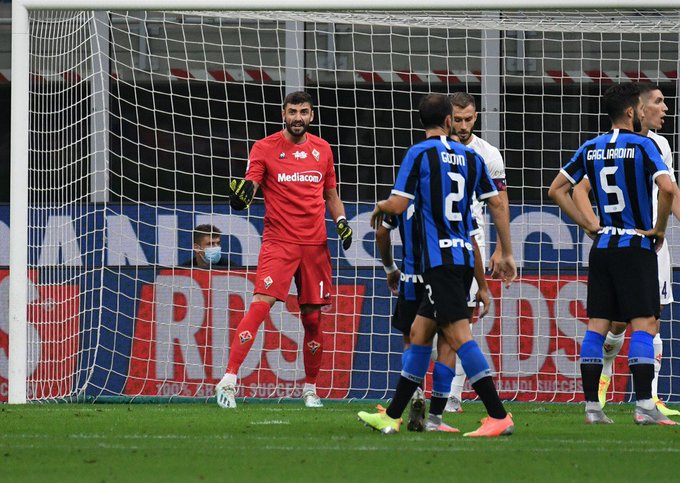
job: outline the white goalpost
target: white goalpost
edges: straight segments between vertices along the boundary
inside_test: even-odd
[[[0,216],[9,229],[9,270],[0,270],[0,295],[9,313],[0,331],[9,342],[0,361],[0,402],[207,399],[224,372],[235,328],[251,301],[265,211],[259,197],[248,212],[231,212],[225,197],[229,177],[243,177],[252,143],[280,129],[281,102],[286,93],[304,89],[314,97],[316,117],[311,130],[332,144],[340,190],[355,237],[352,248],[344,252],[328,219],[334,283],[331,306],[322,316],[326,344],[318,386],[320,397],[339,400],[388,398],[401,369],[401,335],[389,328],[393,306],[368,221],[374,203],[388,195],[402,155],[422,135],[415,109],[424,93],[467,91],[475,96],[479,113],[478,134],[499,148],[506,163],[513,246],[521,277],[509,290],[490,280],[493,302],[489,315],[472,326],[475,336],[491,362],[501,397],[518,401],[582,401],[578,364],[579,344],[585,330],[585,285],[590,241],[547,199],[547,188],[554,175],[585,139],[609,128],[598,103],[604,88],[619,81],[655,82],[663,92],[670,108],[661,134],[669,140],[676,160],[679,143],[680,13],[676,1],[567,1],[558,10],[545,1],[483,1],[434,0],[424,12],[401,0],[376,0],[368,11],[363,1],[238,2],[155,0],[137,2],[14,0],[12,24],[11,204]],[[287,301],[275,304],[241,370],[241,397],[281,399],[300,396],[304,377],[300,347],[303,335],[293,284]],[[663,360],[659,391],[667,400],[680,402],[680,332],[670,323],[679,312],[674,303],[662,315]],[[206,223],[220,229],[224,266],[209,271],[191,268],[193,229]],[[615,365],[612,399],[627,402],[631,391],[625,359],[626,345]],[[668,237],[672,260],[680,264],[680,229],[673,219]],[[487,254],[493,251],[496,232],[487,222]]]

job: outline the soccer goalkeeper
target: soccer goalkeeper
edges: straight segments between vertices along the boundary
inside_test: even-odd
[[[254,294],[250,307],[238,326],[231,346],[226,373],[216,387],[217,404],[223,408],[235,408],[237,373],[254,342],[259,327],[268,315],[276,300],[286,300],[293,277],[297,286],[304,336],[303,358],[306,377],[302,398],[307,407],[323,407],[316,391],[316,380],[320,369],[323,351],[323,336],[320,325],[321,307],[330,303],[331,285],[331,267],[325,223],[326,207],[336,224],[338,235],[346,251],[351,245],[352,231],[347,222],[343,204],[336,191],[336,178],[332,151],[328,143],[306,131],[314,118],[313,103],[310,95],[304,92],[293,92],[284,99],[282,114],[284,129],[255,143],[250,153],[245,179],[230,181],[230,206],[236,210],[248,209],[258,187],[262,188],[266,209],[262,247],[259,255]]]

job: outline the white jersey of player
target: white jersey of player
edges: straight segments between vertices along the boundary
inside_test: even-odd
[[[488,172],[492,180],[501,179],[506,178],[504,162],[499,150],[488,142],[477,136],[471,133],[471,142],[465,146],[472,149],[476,152],[483,158]],[[476,196],[473,196],[472,207],[472,214],[477,223],[478,227],[472,234],[477,242],[481,255],[482,263],[486,265],[486,247],[484,229],[484,221],[483,210],[484,202],[477,200]],[[473,278],[468,297],[468,307],[474,307],[475,303],[474,299],[478,290],[478,286],[477,281]]]
[[[667,305],[674,301],[672,290],[672,273],[670,256],[668,244],[665,240],[662,246],[657,253],[658,265],[660,300],[662,305]],[[662,158],[665,163],[668,166],[671,179],[675,184],[676,180],[674,172],[673,158],[671,149],[669,143],[664,137],[657,134],[655,132],[649,131],[647,135],[656,142],[660,149]],[[653,189],[653,223],[656,223],[658,208],[658,187],[654,182]]]
[[[661,157],[668,168],[671,179],[675,184],[676,180],[674,170],[672,152],[669,143],[664,137],[657,134],[655,132],[649,131],[647,135],[650,138],[657,144],[661,151]],[[658,208],[658,188],[655,182],[653,188],[653,223],[656,223]]]
[[[491,179],[493,180],[506,178],[504,162],[499,150],[488,142],[471,133],[471,142],[465,146],[472,149],[480,155],[484,161]],[[472,214],[476,221],[479,228],[475,235],[478,244],[481,248],[485,246],[483,209],[484,203],[473,197],[472,206]]]

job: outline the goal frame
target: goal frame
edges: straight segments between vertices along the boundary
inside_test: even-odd
[[[13,404],[23,404],[27,402],[27,305],[28,259],[27,255],[28,237],[28,205],[29,101],[30,66],[26,61],[29,57],[29,11],[40,10],[75,10],[98,11],[110,9],[121,10],[140,10],[139,2],[125,0],[114,3],[103,0],[12,0],[12,50],[11,63],[13,87],[11,91],[11,166],[10,213],[13,227],[10,231],[9,337],[8,403]],[[474,6],[462,0],[429,0],[427,8],[416,6],[410,0],[373,0],[370,10],[390,11],[429,10],[435,11],[453,9],[488,11],[502,10],[575,9],[591,10],[613,8],[619,9],[632,8],[678,8],[677,0],[567,0],[560,5],[550,5],[544,0],[477,0]],[[233,0],[227,5],[217,0],[201,0],[190,2],[183,0],[146,0],[144,10],[220,10],[224,11],[253,10],[318,10],[367,11],[365,2],[358,0],[289,0],[284,3],[267,0]]]

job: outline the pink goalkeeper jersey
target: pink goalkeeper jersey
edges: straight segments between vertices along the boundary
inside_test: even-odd
[[[324,190],[336,188],[336,179],[332,152],[329,144],[318,136],[307,133],[305,142],[301,144],[294,144],[287,140],[282,130],[255,143],[250,152],[246,178],[260,184],[265,202],[265,210],[263,240],[275,240],[304,245],[318,245],[327,243],[327,236],[325,224],[325,201],[323,195]]]

